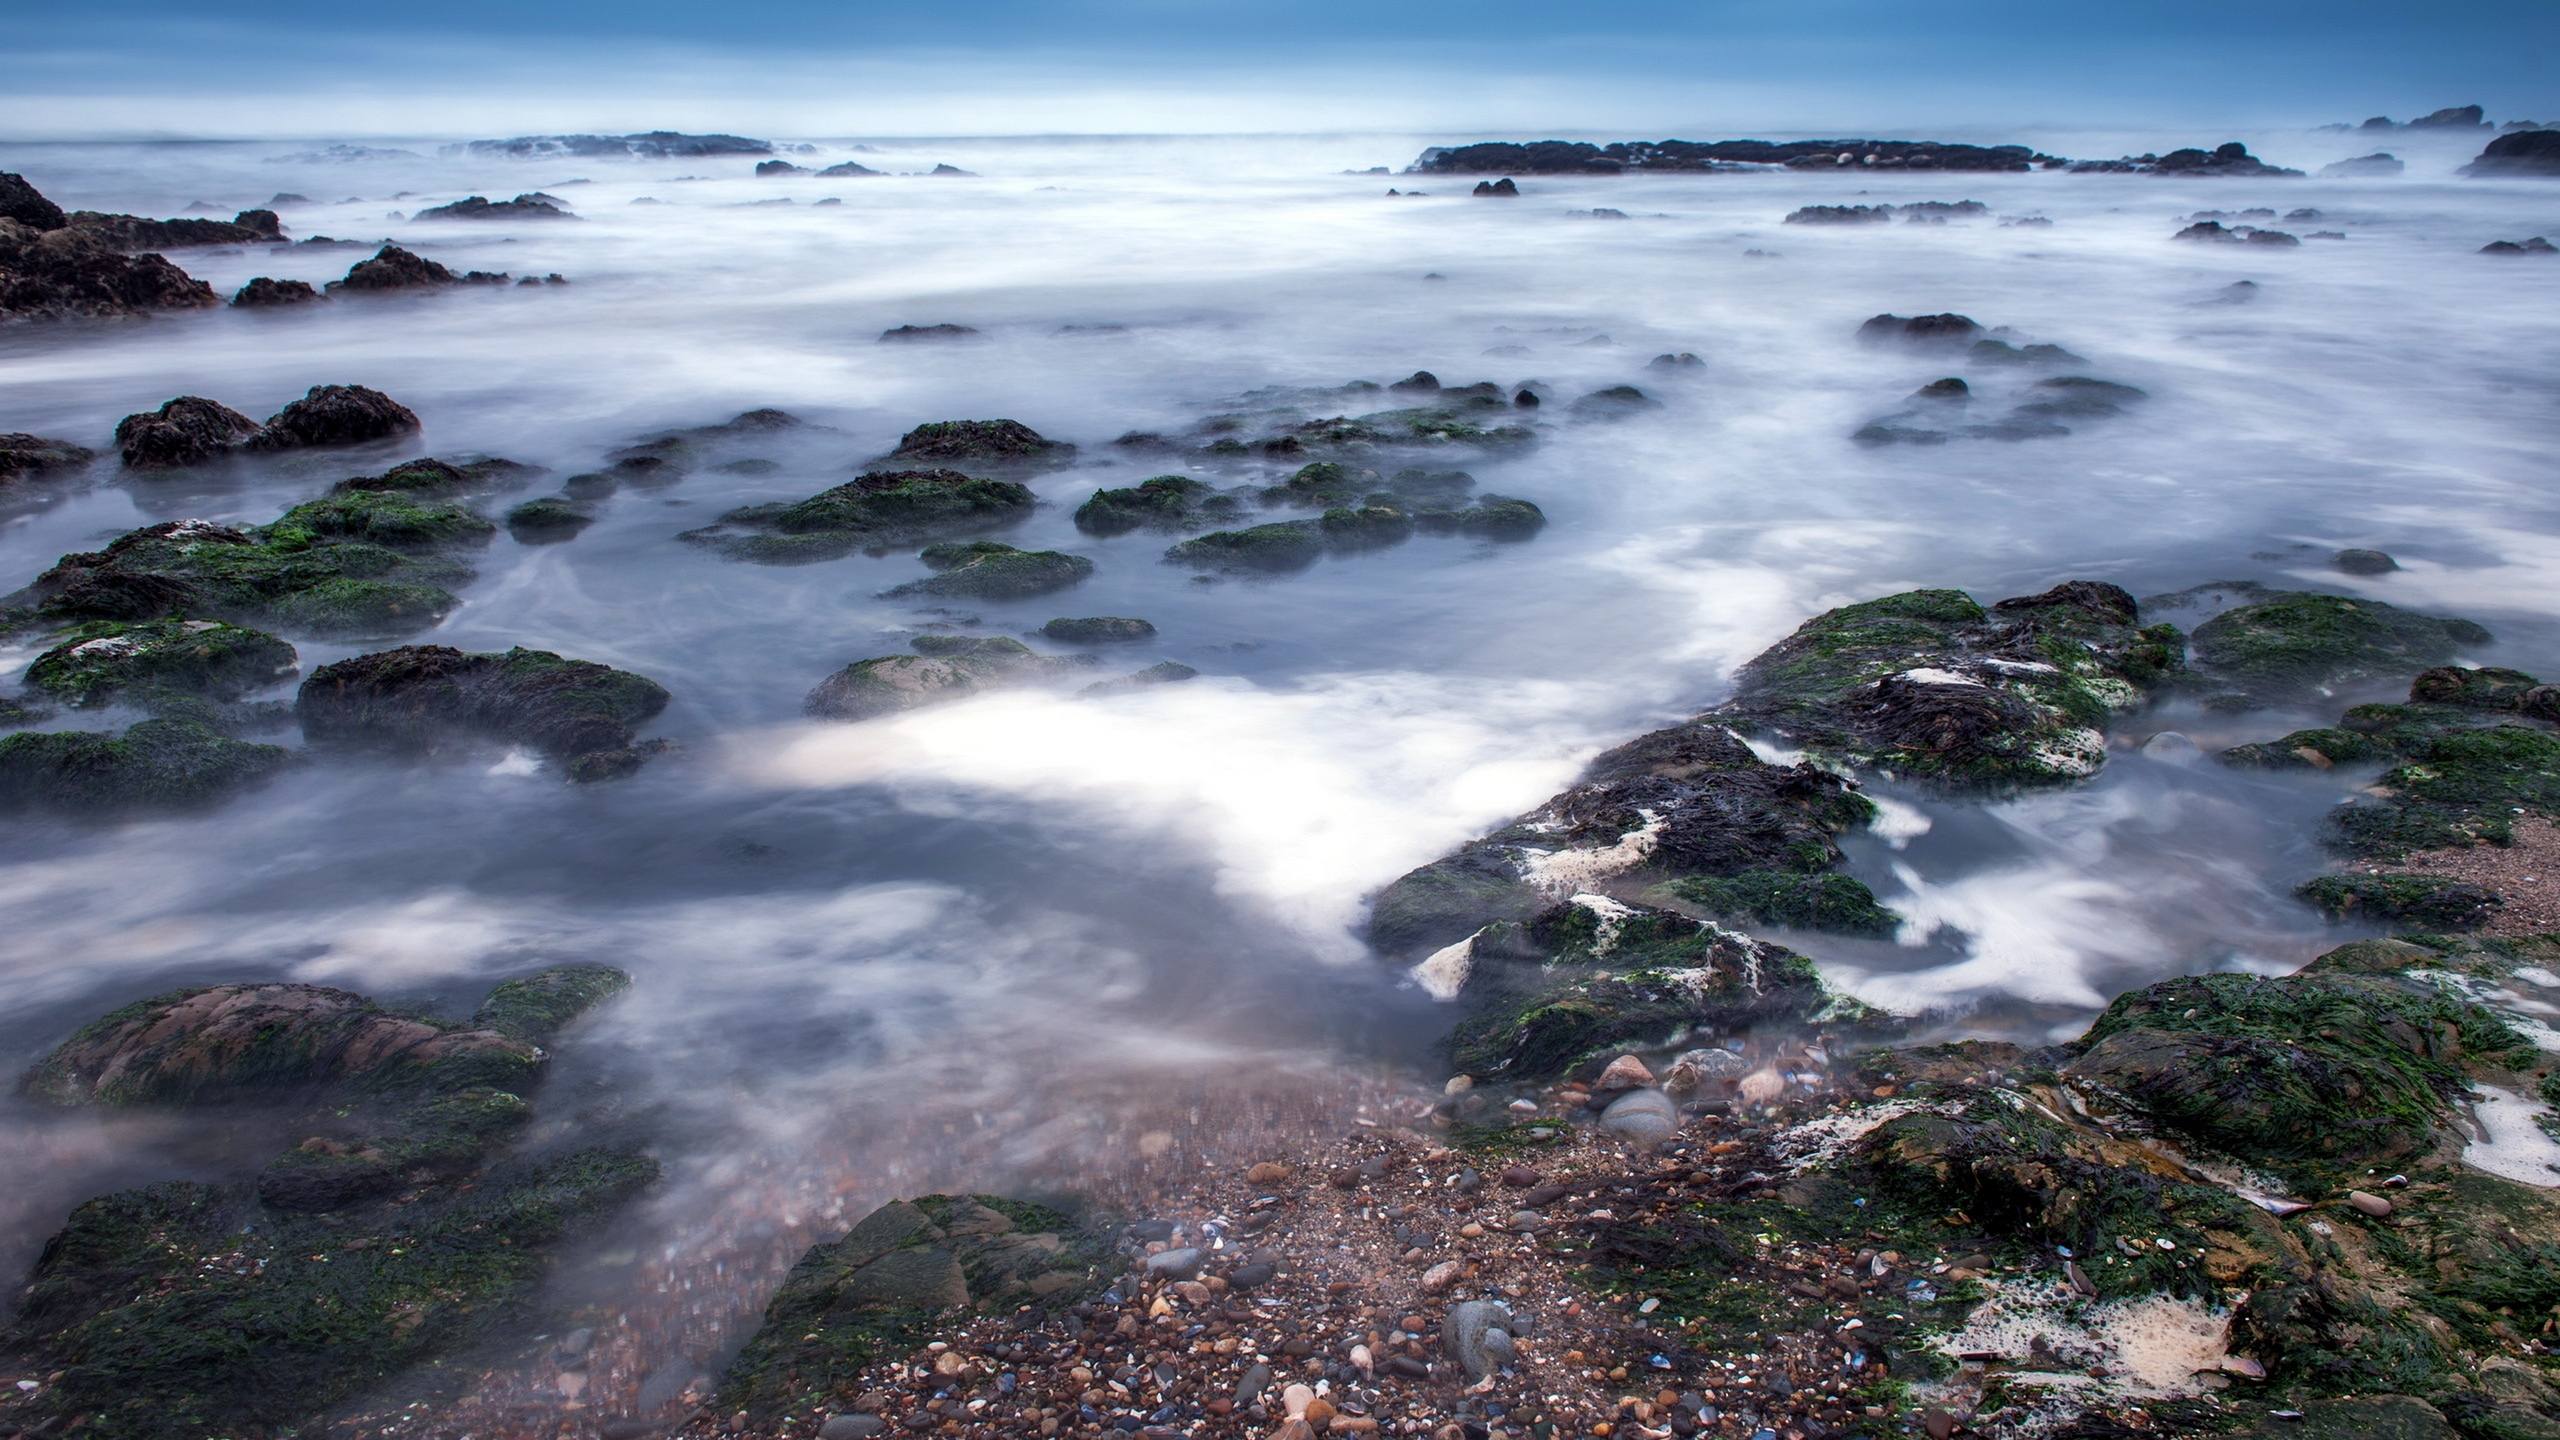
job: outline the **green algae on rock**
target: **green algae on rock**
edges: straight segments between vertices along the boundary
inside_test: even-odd
[[[505,524],[512,538],[523,544],[554,544],[572,539],[595,521],[594,513],[571,499],[555,496],[539,498],[516,505],[505,514]]]
[[[1011,419],[938,421],[920,425],[906,433],[887,459],[900,464],[1018,470],[1055,468],[1072,462],[1077,447],[1065,442],[1050,440],[1028,426]]]
[[[970,696],[1001,685],[1054,673],[1061,663],[1008,638],[920,637],[915,643],[917,654],[877,657],[853,662],[812,689],[803,706],[808,714],[824,719],[861,720]]]
[[[1208,483],[1180,475],[1160,475],[1129,487],[1098,489],[1074,512],[1074,522],[1081,531],[1104,538],[1146,529],[1177,531],[1241,515],[1243,506],[1232,497],[1219,495]]]
[[[762,1325],[733,1362],[721,1384],[718,1403],[766,1420],[785,1410],[849,1404],[865,1366],[919,1344],[932,1322],[958,1311],[1002,1316],[1030,1304],[1060,1305],[1101,1286],[1107,1252],[1087,1227],[1048,1206],[987,1195],[929,1195],[875,1209],[839,1240],[813,1247],[795,1266],[766,1309]]]
[[[1458,940],[1492,922],[1522,919],[1566,895],[1586,891],[1736,917],[1790,877],[1815,878],[1839,863],[1837,837],[1868,822],[1874,807],[1841,776],[1808,764],[1776,765],[1763,760],[1730,729],[1703,719],[1651,733],[1596,757],[1571,787],[1508,826],[1399,878],[1374,897],[1368,935],[1386,953],[1408,957]],[[1865,932],[1879,924],[1872,895],[1853,878],[1830,875],[1819,916]],[[1682,892],[1663,882],[1748,877],[1750,889],[1704,887]]]
[[[2142,627],[2134,598],[2113,584],[2077,580],[1985,609],[1959,590],[1915,591],[1827,611],[1742,668],[1735,697],[1713,714],[1740,728],[1770,733],[1841,761],[1958,787],[1997,789],[2067,783],[2092,774],[2104,760],[2105,732],[2114,714],[2137,705],[2180,667],[2181,639],[2169,626]]]
[[[975,477],[951,468],[875,471],[793,504],[749,506],[726,513],[716,525],[686,532],[681,538],[710,546],[736,558],[768,563],[802,563],[835,559],[862,550],[881,550],[951,532],[1008,523],[1028,516],[1035,502],[1028,488],[1013,481]]]
[[[161,1108],[256,1102],[295,1105],[307,1138],[268,1164],[255,1183],[166,1183],[86,1202],[46,1247],[0,1346],[50,1375],[12,1418],[76,1424],[80,1433],[140,1440],[179,1429],[209,1433],[293,1434],[359,1394],[478,1342],[510,1343],[535,1307],[556,1243],[606,1215],[655,1179],[653,1161],[601,1148],[539,1158],[506,1158],[501,1150],[523,1130],[547,1045],[579,1014],[628,983],[607,968],[572,965],[501,984],[472,1026],[391,1013],[349,992],[279,983],[204,987],[141,1001],[83,1028],[28,1075],[27,1092],[53,1104]]]
[[[2467,620],[2433,617],[2362,597],[2274,590],[2249,582],[2223,582],[2144,601],[2146,608],[2165,608],[2228,599],[2239,601],[2194,627],[2190,684],[2223,708],[2246,708],[2323,696],[2345,687],[2390,680],[2451,661],[2462,648],[2488,643],[2489,632]]]
[[[635,770],[645,756],[635,743],[634,727],[658,714],[671,697],[653,680],[603,665],[520,647],[501,653],[467,653],[447,646],[409,646],[341,660],[312,672],[296,696],[296,711],[313,741],[339,741],[432,752],[460,739],[526,745],[563,765],[571,779],[609,779]]]
[[[140,722],[119,735],[97,732],[18,732],[0,738],[0,811],[47,810],[87,817],[208,808],[272,778],[293,762],[293,753],[280,747],[235,740],[197,719],[163,717]]]
[[[1049,620],[1042,628],[1041,634],[1051,640],[1067,644],[1112,644],[1136,642],[1154,638],[1157,633],[1156,627],[1144,619],[1125,617],[1062,617]]]
[[[1074,586],[1090,576],[1094,569],[1092,560],[1055,551],[1025,551],[990,540],[927,546],[918,557],[934,576],[903,584],[883,593],[889,597],[927,596],[998,601],[1032,598]]]
[[[146,704],[161,694],[229,701],[276,683],[296,671],[298,655],[290,644],[260,632],[215,621],[163,619],[133,623],[98,621],[78,626],[30,665],[25,679],[33,688],[66,705],[82,708],[121,702]]]

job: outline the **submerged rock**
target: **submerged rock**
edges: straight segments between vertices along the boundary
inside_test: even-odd
[[[295,305],[326,299],[324,295],[307,282],[296,280],[278,280],[262,276],[248,281],[233,297],[230,303],[236,308],[268,308]]]
[[[294,647],[272,636],[216,621],[163,619],[132,623],[101,621],[79,626],[28,666],[27,685],[66,705],[79,709],[120,702],[148,706],[166,696],[232,701],[281,681],[299,668]]]
[[[416,220],[575,219],[556,197],[538,193],[519,194],[508,201],[493,202],[482,196],[474,195],[443,205],[421,209],[411,217]]]
[[[212,806],[270,779],[292,762],[291,753],[277,746],[236,741],[197,719],[159,718],[138,723],[119,735],[99,732],[20,732],[0,737],[0,810],[51,810],[83,818],[113,816],[138,811],[188,810]]]
[[[925,342],[983,338],[981,331],[971,326],[942,323],[924,326],[905,324],[883,331],[878,338],[880,343]]]
[[[881,550],[937,535],[1009,523],[1027,516],[1035,503],[1030,489],[1013,481],[975,477],[954,469],[876,471],[794,504],[745,507],[722,516],[718,525],[686,533],[682,539],[711,546],[737,558],[769,563],[798,563],[834,559],[865,549]]]
[[[808,714],[825,719],[862,720],[974,695],[999,686],[1055,673],[1060,662],[1038,654],[1017,641],[999,637],[931,642],[929,637],[916,642],[918,654],[879,657],[853,662],[812,689],[803,706]]]
[[[296,712],[314,742],[341,741],[432,753],[459,740],[524,745],[554,760],[574,780],[618,778],[638,768],[647,753],[635,744],[634,727],[662,711],[670,695],[652,680],[611,667],[521,647],[502,653],[468,653],[447,646],[409,646],[336,662],[313,671],[296,696]]]
[[[1135,642],[1154,638],[1157,633],[1156,627],[1145,619],[1118,617],[1053,618],[1042,627],[1042,634],[1050,640],[1070,644],[1103,644]]]
[[[511,536],[522,544],[550,544],[568,541],[594,522],[595,515],[583,506],[561,497],[543,497],[517,505],[506,513],[505,523]]]
[[[1163,661],[1130,674],[1084,686],[1079,693],[1087,698],[1127,693],[1195,679],[1200,672],[1191,666],[1173,661]]]
[[[2488,643],[2489,633],[2470,621],[2421,615],[2376,600],[2336,595],[2271,590],[2245,581],[2199,587],[2144,602],[2154,608],[2227,597],[2241,601],[2197,626],[2191,638],[2196,682],[2222,708],[2241,708],[2297,700],[2331,692],[2340,687],[2389,680],[2451,660],[2461,648]]]
[[[2302,171],[2270,165],[2249,154],[2244,144],[2236,142],[2226,142],[2210,151],[2187,147],[2164,154],[2147,154],[2111,160],[2076,161],[2067,168],[2073,173],[2136,173],[2177,177],[2301,177]]]
[[[1970,345],[1984,334],[1983,327],[1969,317],[1952,313],[1906,317],[1890,313],[1876,315],[1864,322],[1857,333],[1858,340],[1872,344],[1899,342],[1931,346],[1961,344]]]
[[[94,452],[74,444],[21,432],[0,433],[0,486],[22,479],[85,467],[95,458]]]
[[[525,1124],[547,1045],[573,1017],[628,984],[618,971],[567,965],[500,986],[469,1024],[392,1014],[349,992],[289,984],[224,985],[161,996],[107,1016],[62,1045],[28,1077],[29,1093],[57,1104],[171,1108],[214,1102],[287,1106],[305,1140],[271,1161],[254,1184],[160,1183],[84,1203],[38,1259],[10,1334],[11,1348],[47,1373],[47,1384],[18,1396],[13,1418],[44,1429],[75,1418],[83,1433],[136,1439],[165,1433],[175,1414],[218,1434],[298,1433],[388,1376],[489,1341],[512,1342],[537,1308],[556,1247],[650,1184],[656,1167],[640,1155],[588,1149],[529,1162],[503,1155]]]
[[[1029,598],[1072,587],[1093,574],[1093,561],[1055,551],[1024,551],[995,542],[979,541],[928,546],[918,556],[934,576],[900,585],[883,593],[892,597],[928,596],[999,601]]]
[[[438,288],[460,284],[499,284],[511,278],[505,274],[476,271],[460,274],[394,244],[384,244],[376,255],[353,266],[344,278],[325,287],[332,295],[340,291],[375,293],[412,289]]]
[[[2405,162],[2386,152],[2376,152],[2366,155],[2333,162],[2323,167],[2320,173],[2323,178],[2399,176],[2406,170]]]
[[[1064,1306],[1101,1285],[1105,1252],[1096,1236],[1065,1214],[1041,1205],[993,1196],[932,1195],[886,1205],[867,1216],[840,1239],[813,1247],[795,1266],[765,1311],[762,1324],[721,1380],[717,1406],[764,1418],[838,1400],[872,1362],[903,1355],[952,1312],[991,1316],[1009,1315],[1026,1305]]]
[[[1127,488],[1099,489],[1074,512],[1074,523],[1085,533],[1107,537],[1142,529],[1181,530],[1241,513],[1241,504],[1231,497],[1221,496],[1205,482],[1179,475],[1161,475]]]

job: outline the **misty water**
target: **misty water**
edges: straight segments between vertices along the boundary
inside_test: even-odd
[[[778,405],[813,426],[737,448],[777,467],[621,490],[569,544],[493,543],[433,644],[539,647],[651,675],[675,696],[651,732],[677,744],[627,782],[571,787],[524,755],[325,761],[210,814],[118,824],[22,819],[0,831],[0,1064],[14,1073],[97,1013],[187,983],[284,977],[464,1014],[493,981],[559,960],[607,961],[638,981],[561,1056],[546,1134],[609,1127],[655,1143],[672,1183],[568,1280],[583,1298],[655,1318],[620,1376],[666,1386],[713,1365],[808,1238],[888,1195],[1171,1164],[1151,1130],[1343,1123],[1338,1096],[1438,1078],[1431,1045],[1448,1018],[1358,940],[1367,892],[1555,792],[1597,750],[1722,699],[1734,667],[1824,607],[1924,584],[2009,596],[2088,576],[2148,595],[2229,578],[2347,591],[2479,620],[2498,636],[2470,661],[2560,668],[2560,501],[2549,482],[2560,413],[2551,266],[2476,256],[2484,242],[2560,231],[2550,186],[2454,178],[2477,142],[2393,136],[2410,173],[2384,180],[1759,174],[1525,180],[1518,201],[1470,199],[1467,179],[1358,174],[1460,136],[823,143],[795,161],[974,175],[752,179],[747,156],[649,162],[416,155],[303,162],[314,143],[7,146],[0,159],[68,207],[173,215],[200,201],[225,214],[288,190],[291,233],[399,241],[454,267],[567,275],[573,284],[0,331],[0,426],[103,446],[118,417],[193,393],[263,416],[316,383],[373,385],[419,413],[426,435],[403,450],[310,453],[164,476],[119,474],[21,501],[0,526],[0,591],[136,525],[190,516],[250,525],[403,454],[488,453],[576,474],[642,436]],[[1851,869],[1907,920],[1893,941],[1786,935],[1853,993],[1959,1033],[2059,1036],[2128,987],[2183,972],[2290,969],[2342,937],[2289,894],[2320,862],[2314,823],[2360,776],[2253,776],[2140,752],[2153,731],[2182,730],[2209,751],[2313,718],[2169,710],[2129,722],[2093,783],[1988,805],[1877,783],[1891,823],[1851,842]],[[1662,406],[1611,420],[1540,409],[1536,447],[1462,463],[1486,490],[1535,500],[1551,523],[1523,545],[1427,536],[1276,579],[1208,582],[1159,561],[1167,537],[1080,535],[1074,505],[1169,467],[1109,443],[1128,430],[1179,431],[1257,387],[1393,380],[1417,370],[1570,396],[1635,383]],[[675,539],[735,505],[814,494],[928,420],[1005,416],[1083,447],[1079,465],[1032,478],[1043,507],[1002,539],[1091,557],[1094,577],[1061,596],[944,607],[877,595],[924,572],[908,551],[785,568],[745,564]],[[2145,407],[2062,438],[1861,449],[1848,437],[1950,363],[1853,339],[1877,312],[1957,311],[2088,357],[2087,372],[2150,391]],[[1078,677],[856,725],[803,719],[811,685],[932,627],[1021,635],[1054,615],[1144,616],[1162,632]],[[0,1268],[15,1276],[78,1198],[143,1178],[247,1174],[271,1149],[189,1123],[78,1121],[1,1107]],[[2300,249],[2171,243],[2190,211],[2319,208]],[[223,294],[257,274],[326,282],[363,249],[178,252]],[[1797,205],[1972,199],[1991,214],[1942,226],[1787,227]],[[391,213],[539,188],[575,207],[576,223],[416,223]],[[2374,148],[2356,135],[2240,135],[2271,162],[2308,167]],[[2045,150],[2111,156],[2233,136],[2024,134]],[[1078,686],[1166,658],[1200,670],[1190,683],[1088,699]],[[888,326],[974,325],[974,344],[880,345]],[[2340,546],[2388,549],[2403,569],[2361,580],[2330,568]],[[379,645],[294,637],[305,670]]]

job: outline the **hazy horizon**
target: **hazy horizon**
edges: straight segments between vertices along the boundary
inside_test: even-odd
[[[2212,6],[2185,0],[2067,16],[2008,0],[1945,16],[1864,0],[1824,0],[1777,16],[1730,4],[1621,6],[1601,22],[1520,3],[1412,6],[1385,15],[1342,4],[1229,6],[1203,15],[1160,0],[1089,0],[1065,5],[976,0],[919,13],[845,15],[791,0],[718,21],[679,7],[465,3],[397,24],[365,24],[315,4],[265,4],[258,18],[206,21],[157,0],[108,0],[75,13],[0,16],[0,50],[12,54],[13,86],[0,100],[0,135],[21,141],[91,138],[346,138],[685,129],[807,137],[1434,132],[1696,134],[2198,128],[2300,128],[2477,102],[2496,120],[2556,118],[2560,10],[2517,1],[2443,17],[2406,4]]]

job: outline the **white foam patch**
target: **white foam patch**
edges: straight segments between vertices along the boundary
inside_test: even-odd
[[[1828,1165],[1880,1126],[1912,1113],[1950,1114],[1952,1107],[1913,1100],[1894,1100],[1823,1116],[1787,1128],[1772,1139],[1772,1150],[1796,1172]]]
[[[1934,667],[1921,667],[1901,672],[1899,679],[1922,685],[1983,688],[1983,682],[1975,677],[1958,672]]]
[[[2496,1087],[2481,1085],[2469,1108],[2478,1135],[2467,1143],[2462,1158],[2466,1164],[2514,1182],[2546,1188],[2560,1187],[2560,1143],[2540,1123],[2551,1114],[2549,1106]]]
[[[1412,967],[1407,973],[1415,984],[1436,1000],[1444,1002],[1455,1001],[1472,972],[1473,948],[1480,931],[1437,951]]]
[[[2543,967],[2537,966],[2518,967],[2511,974],[2510,978],[2543,988],[2560,990],[2560,976]]]
[[[539,757],[531,752],[521,749],[510,749],[505,755],[488,767],[487,773],[498,776],[523,777],[541,774],[542,766]]]
[[[1965,993],[2000,991],[2034,1003],[2096,1008],[2107,1000],[2081,967],[2054,964],[2055,957],[2108,948],[2098,938],[2114,925],[2109,913],[2123,900],[2122,887],[2098,878],[2037,867],[2009,867],[1935,883],[1923,878],[1909,865],[1897,862],[1893,872],[1906,891],[1892,902],[1902,921],[1896,939],[1908,948],[1925,946],[1942,926],[1968,936],[1970,953],[1962,961],[1917,972],[1879,972],[1867,976],[1855,986],[1860,997],[1893,1009],[1919,1011]],[[2133,959],[2144,937],[2119,931],[2124,959]]]
[[[1904,849],[1914,840],[1929,833],[1934,824],[1933,818],[1917,806],[1894,798],[1870,794],[1868,798],[1875,807],[1876,815],[1869,825],[1869,831],[1895,850]]]
[[[2491,1010],[2539,1051],[2560,1054],[2560,1030],[2542,1020],[2535,1012],[2548,1013],[2550,1008],[2492,982],[2454,972],[2421,969],[2407,972],[2410,979],[2432,985]]]
[[[1523,880],[1551,896],[1578,894],[1593,885],[1638,866],[1651,855],[1667,822],[1646,810],[1638,810],[1646,822],[1621,836],[1618,841],[1607,847],[1573,848],[1531,855],[1524,861]]]
[[[2040,1383],[2099,1389],[2122,1395],[2165,1398],[2198,1393],[2210,1387],[2198,1377],[2216,1374],[2228,1353],[2228,1315],[2192,1300],[2161,1296],[2084,1305],[2065,1287],[2048,1280],[2036,1285],[2017,1281],[1989,1282],[1990,1298],[1969,1315],[1963,1328],[1937,1338],[1937,1346],[1949,1356],[1988,1352],[2024,1361],[2039,1344],[2068,1362],[2105,1368],[2104,1378],[2037,1368],[2032,1377]]]

